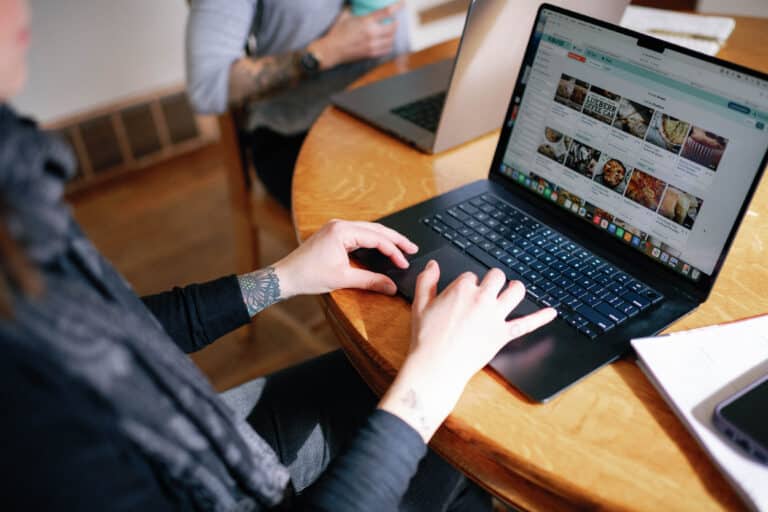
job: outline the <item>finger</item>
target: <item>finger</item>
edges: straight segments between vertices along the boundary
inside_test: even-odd
[[[394,282],[386,275],[373,272],[362,269],[352,268],[347,270],[344,287],[349,288],[355,288],[373,291],[389,295],[393,295],[397,292],[397,288]]]
[[[479,285],[482,293],[496,299],[506,283],[506,277],[503,271],[497,268],[491,268],[485,275]]]
[[[423,271],[417,277],[414,294],[413,305],[413,311],[417,313],[422,313],[428,305],[435,297],[437,293],[437,286],[439,281],[440,273],[439,264],[434,260],[430,260]]]
[[[392,53],[393,49],[393,44],[391,43],[373,44],[368,48],[368,55],[372,57],[380,57],[385,56]]]
[[[361,227],[375,231],[385,236],[403,250],[411,254],[418,252],[418,246],[404,235],[393,229],[379,223],[360,221],[352,222]]]
[[[373,39],[387,39],[394,40],[398,27],[398,22],[394,20],[388,23],[383,23],[376,21],[371,21],[368,30],[368,35]]]
[[[509,339],[515,339],[535,330],[552,321],[557,316],[557,312],[552,308],[544,308],[529,315],[512,320],[507,322],[509,330]]]
[[[499,296],[499,303],[503,310],[507,314],[519,305],[525,296],[525,286],[519,281],[510,281],[505,289],[501,293]]]
[[[401,9],[403,5],[402,2],[397,2],[381,9],[375,11],[367,15],[368,18],[379,22],[387,18],[391,17]]]
[[[479,281],[478,276],[472,272],[464,272],[458,276],[455,280],[448,285],[442,293],[444,295],[450,293],[455,289],[459,290],[459,293],[465,293],[469,290],[472,290],[477,288]]]
[[[355,250],[359,248],[374,248],[390,259],[394,264],[400,268],[408,268],[409,262],[398,247],[390,239],[378,232],[370,229],[365,228],[350,222],[338,223],[337,230],[347,252]]]

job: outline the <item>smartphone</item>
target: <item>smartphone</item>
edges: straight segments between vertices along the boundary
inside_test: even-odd
[[[768,465],[768,374],[717,405],[713,415],[713,421],[717,429],[755,460]]]

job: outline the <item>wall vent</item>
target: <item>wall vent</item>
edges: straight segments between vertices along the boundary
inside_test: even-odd
[[[214,117],[196,116],[193,112],[182,85],[105,106],[51,123],[44,128],[58,132],[73,148],[78,160],[78,173],[69,185],[69,190],[81,189],[133,170],[141,168],[195,149],[219,139],[217,122]]]

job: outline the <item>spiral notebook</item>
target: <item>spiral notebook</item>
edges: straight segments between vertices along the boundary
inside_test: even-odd
[[[768,315],[735,322],[656,337],[631,340],[638,357],[638,364],[688,429],[701,445],[748,505],[754,510],[768,511],[768,467],[752,460],[744,455],[716,430],[711,418],[717,404],[762,376],[768,374]]]

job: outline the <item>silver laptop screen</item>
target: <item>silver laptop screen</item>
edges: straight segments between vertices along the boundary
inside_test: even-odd
[[[509,124],[512,128],[502,161],[501,173],[643,253],[695,281],[713,272],[768,148],[768,82],[666,48],[662,53],[639,46],[635,38],[544,8],[536,28],[533,51],[526,57],[522,88],[517,89]]]

